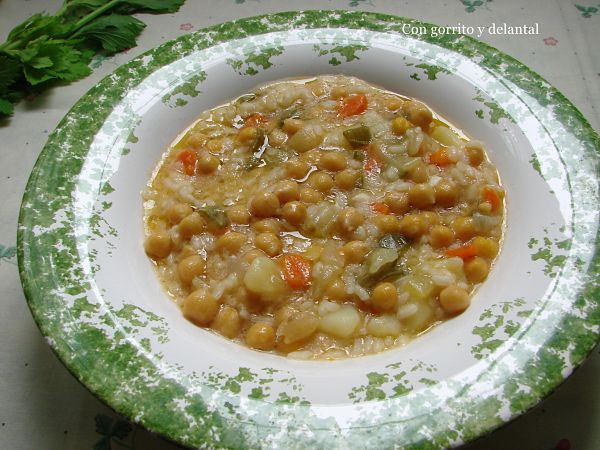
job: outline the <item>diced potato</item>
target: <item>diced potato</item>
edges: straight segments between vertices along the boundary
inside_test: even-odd
[[[381,316],[371,318],[367,324],[367,332],[372,335],[379,337],[384,337],[388,336],[397,337],[401,334],[402,329],[400,321],[393,315],[386,314]]]
[[[422,331],[430,326],[433,320],[434,316],[434,311],[432,307],[427,303],[420,303],[415,313],[409,316],[403,320],[403,323],[408,330],[414,333]]]
[[[258,256],[253,260],[245,274],[243,281],[246,288],[250,291],[259,295],[264,301],[273,301],[284,292],[286,288],[286,284],[282,277],[280,270],[276,263],[267,257],[263,256]]]
[[[319,329],[324,332],[336,337],[343,338],[348,337],[354,333],[360,323],[360,315],[354,307],[350,305],[343,305],[336,311],[328,314],[321,318]]]
[[[443,145],[448,146],[459,146],[461,143],[460,137],[449,128],[445,126],[436,126],[432,132],[431,131],[431,136]]]
[[[319,319],[314,313],[306,311],[302,311],[293,315],[281,324],[278,329],[277,333],[282,339],[285,344],[288,344],[299,341],[308,337],[316,331],[319,325]]]
[[[410,298],[417,301],[421,301],[429,297],[433,289],[433,283],[429,277],[422,275],[413,275],[406,280],[403,285],[403,290],[409,293]]]

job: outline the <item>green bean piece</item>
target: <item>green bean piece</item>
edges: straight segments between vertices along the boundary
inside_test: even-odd
[[[344,138],[345,137],[353,148],[358,148],[366,145],[371,142],[371,133],[369,127],[364,125],[360,125],[360,126],[343,131]]]

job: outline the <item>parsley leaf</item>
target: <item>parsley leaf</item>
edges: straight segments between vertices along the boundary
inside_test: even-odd
[[[11,115],[13,112],[14,108],[11,102],[2,98],[0,98],[0,115]]]
[[[141,21],[133,17],[123,15],[114,14],[102,17],[81,28],[75,35],[75,36],[92,40],[100,44],[103,49],[110,54],[134,47],[136,44],[136,38],[146,25]]]
[[[0,117],[12,115],[14,104],[32,91],[48,87],[52,81],[72,82],[91,74],[89,65],[94,55],[99,51],[112,54],[135,46],[137,38],[146,25],[140,20],[130,15],[142,12],[158,14],[176,12],[186,0],[65,0],[59,11],[53,15],[42,13],[35,14],[13,29],[8,35],[6,42],[0,45]]]
[[[183,4],[185,0],[121,0],[119,10],[154,13],[173,13],[178,11]]]
[[[17,81],[20,75],[21,71],[20,72],[19,62],[15,59],[5,55],[0,54],[0,95],[5,93],[9,89],[11,85]]]

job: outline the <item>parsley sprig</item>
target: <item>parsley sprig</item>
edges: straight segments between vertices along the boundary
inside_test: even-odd
[[[35,14],[12,30],[4,43],[0,45],[0,117],[12,115],[13,105],[27,95],[43,89],[57,82],[71,82],[89,75],[91,71],[89,64],[96,53],[100,52],[110,55],[135,46],[137,37],[146,25],[140,20],[130,15],[137,13],[152,13],[156,14],[176,12],[186,0],[65,0],[61,8],[53,15],[42,13]]]

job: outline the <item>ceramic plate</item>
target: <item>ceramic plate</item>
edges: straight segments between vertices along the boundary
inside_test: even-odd
[[[75,105],[52,134],[35,167],[25,193],[19,223],[18,255],[22,281],[30,308],[44,336],[68,369],[89,389],[117,411],[164,437],[190,447],[275,448],[442,448],[460,445],[492,430],[532,407],[564,380],[584,360],[598,340],[600,321],[598,294],[598,137],[571,103],[536,74],[508,56],[474,39],[457,35],[410,34],[412,25],[430,31],[430,25],[399,17],[359,12],[312,11],[274,14],[227,23],[184,36],[140,56],[100,82]],[[351,74],[390,90],[421,99],[470,134],[486,142],[491,160],[498,168],[507,192],[507,223],[502,251],[491,273],[466,312],[423,335],[405,347],[372,356],[333,362],[297,361],[249,350],[189,323],[163,291],[143,250],[142,200],[140,194],[162,153],[178,134],[202,112],[274,79],[330,73]]]

